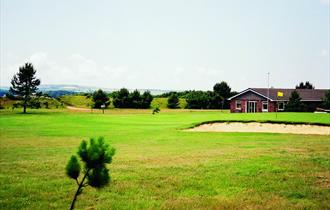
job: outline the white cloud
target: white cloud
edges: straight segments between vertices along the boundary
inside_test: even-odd
[[[93,60],[85,57],[79,54],[74,54],[65,59],[60,63],[50,58],[46,52],[36,52],[26,59],[19,59],[14,62],[8,62],[1,73],[1,85],[6,86],[10,85],[10,81],[13,75],[18,72],[19,67],[23,65],[26,62],[31,62],[37,71],[37,77],[41,79],[41,84],[74,84],[90,86],[105,87],[117,87],[118,85],[123,86],[122,77],[134,82],[135,75],[131,74],[126,78],[127,71],[125,67],[117,66],[112,67],[99,65]]]
[[[63,83],[62,80],[63,79],[67,81],[63,81],[68,83],[68,80],[66,80],[74,75],[70,73],[70,72],[67,66],[62,66],[58,64],[50,59],[49,59],[47,54],[43,52],[36,52],[38,53],[34,53],[27,61],[32,63],[37,71],[37,77],[41,78],[41,79],[42,84],[56,84]],[[21,64],[19,65],[21,65],[25,62],[21,62]]]
[[[325,49],[323,49],[322,51],[321,49],[320,56],[323,57],[329,56],[329,51]]]

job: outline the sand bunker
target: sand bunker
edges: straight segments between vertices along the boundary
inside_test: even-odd
[[[274,133],[280,133],[303,134],[311,134],[326,135],[330,135],[330,126],[309,125],[305,124],[294,125],[292,124],[285,124],[265,123],[249,122],[251,123],[231,122],[226,122],[222,123],[217,123],[203,124],[194,128],[188,130],[188,131],[207,132],[251,132]]]

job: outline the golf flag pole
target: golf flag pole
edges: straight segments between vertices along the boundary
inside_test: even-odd
[[[277,93],[277,107],[275,108],[276,112],[276,118],[277,120],[277,115],[278,103],[278,99],[279,97],[283,97],[284,93],[283,95],[283,92],[279,91]]]
[[[267,110],[268,108],[267,112],[269,112],[269,85],[270,81],[269,83],[270,79],[270,72],[267,72],[268,80],[267,87],[268,85],[267,96]]]

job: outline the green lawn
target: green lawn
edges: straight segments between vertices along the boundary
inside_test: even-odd
[[[68,105],[83,108],[90,108],[93,103],[92,100],[92,98],[87,98],[86,96],[82,95],[63,95],[65,96],[61,96],[60,99],[66,105]]]
[[[67,105],[83,108],[91,108],[89,107],[93,104],[92,99],[93,98],[87,98],[86,96],[80,95],[65,95],[60,97],[61,101],[65,103]],[[167,109],[167,98],[155,98],[152,100],[151,107],[153,108],[158,107],[161,109]],[[185,99],[179,99],[180,108],[185,108],[186,104],[187,104]],[[113,104],[111,103],[112,104],[108,107],[110,108],[114,108]]]
[[[188,132],[181,130],[203,121],[220,120],[273,120],[330,124],[330,114],[296,113],[279,113],[276,119],[275,113],[257,114],[233,114],[216,111],[162,110],[159,114],[151,115],[151,110],[110,110],[105,113],[73,113],[61,110],[44,110],[30,111],[30,115],[7,111],[0,111],[0,144],[1,148],[0,159],[1,168],[0,183],[0,209],[68,209],[76,187],[75,182],[66,177],[64,169],[68,158],[76,152],[81,140],[91,137],[104,136],[108,142],[118,150],[110,167],[112,179],[110,185],[100,190],[87,187],[76,203],[77,209],[261,209],[330,209],[330,137],[318,135],[301,135],[258,133],[208,133]]]
[[[151,107],[156,108],[154,107],[159,107],[161,109],[167,109],[167,104],[168,104],[167,102],[168,98],[155,98],[152,100]],[[181,98],[179,100],[179,107],[181,108],[185,108],[187,104],[186,100]]]

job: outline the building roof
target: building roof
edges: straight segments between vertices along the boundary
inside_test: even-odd
[[[272,101],[288,101],[291,94],[294,90],[296,90],[300,96],[301,97],[301,101],[321,101],[324,96],[325,96],[327,89],[293,89],[275,88],[249,88],[231,97],[227,100],[230,100],[244,94],[248,92],[252,92],[263,97]],[[283,97],[277,97],[277,92],[281,92],[283,93]],[[268,93],[268,89],[269,91],[269,96]]]

